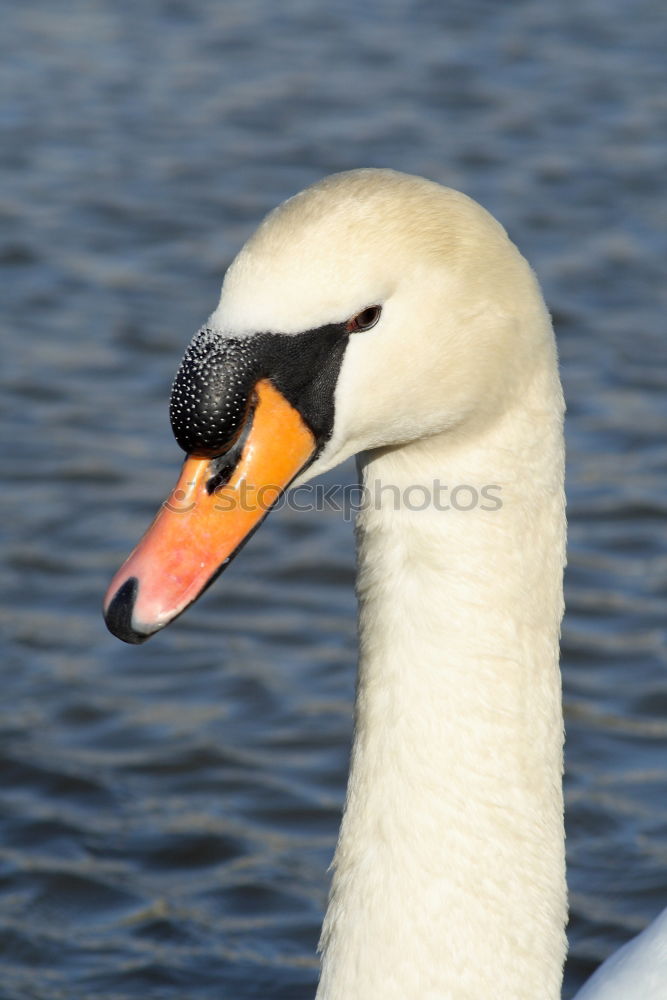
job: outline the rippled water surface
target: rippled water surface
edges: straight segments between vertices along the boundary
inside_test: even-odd
[[[356,651],[352,530],[340,516],[282,511],[269,520],[228,574],[177,624],[143,648],[127,648],[106,634],[98,609],[106,583],[172,485],[180,459],[168,427],[166,397],[183,345],[214,306],[225,265],[266,209],[330,171],[361,165],[391,165],[463,188],[499,216],[539,271],[557,326],[568,405],[571,540],[564,642],[571,938],[566,994],[610,951],[667,904],[667,372],[664,167],[667,160],[666,9],[661,0],[370,3],[249,0],[39,0],[4,6],[0,39],[3,293],[2,369],[5,447],[2,678],[0,716],[0,992],[1,1000],[103,998],[290,1000],[312,997],[317,971],[314,955],[347,770]]]

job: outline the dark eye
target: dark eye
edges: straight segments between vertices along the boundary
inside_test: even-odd
[[[383,309],[378,305],[374,305],[366,308],[361,312],[346,322],[346,329],[348,333],[362,332],[368,330],[377,324]]]

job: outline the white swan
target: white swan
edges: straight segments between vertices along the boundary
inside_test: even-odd
[[[178,441],[189,455],[176,491],[108,589],[107,622],[126,641],[142,641],[188,606],[255,528],[264,512],[255,489],[305,481],[355,454],[371,501],[358,517],[360,656],[355,733],[348,790],[321,944],[322,966],[317,1000],[555,1000],[560,996],[565,944],[566,900],[562,790],[562,720],[558,652],[565,539],[562,420],[563,405],[550,320],[532,272],[499,224],[470,198],[427,181],[385,170],[361,170],[329,177],[270,213],[228,269],[217,311],[189,347],[172,391],[172,421]],[[649,1000],[667,997],[666,933],[650,957],[664,951],[652,985],[631,967],[629,987],[591,986],[580,997]]]

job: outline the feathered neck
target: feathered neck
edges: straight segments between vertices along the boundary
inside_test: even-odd
[[[323,961],[317,1000],[556,1000],[560,994],[565,945],[566,902],[562,792],[562,720],[558,655],[565,531],[563,492],[562,399],[552,356],[522,395],[498,420],[474,433],[451,433],[362,456],[360,470],[372,502],[358,517],[360,656],[354,740],[346,805],[334,862],[334,876],[321,945]],[[470,506],[475,490],[478,500],[472,509],[414,509],[439,480],[441,507],[457,485],[456,507]],[[484,488],[502,504],[482,499]],[[396,511],[396,491],[404,501]]]

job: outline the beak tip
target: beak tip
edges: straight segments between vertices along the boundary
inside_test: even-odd
[[[138,577],[129,577],[117,590],[105,609],[105,622],[110,632],[119,639],[130,644],[140,644],[146,641],[157,629],[146,631],[138,630],[133,620],[133,611],[139,587]]]

